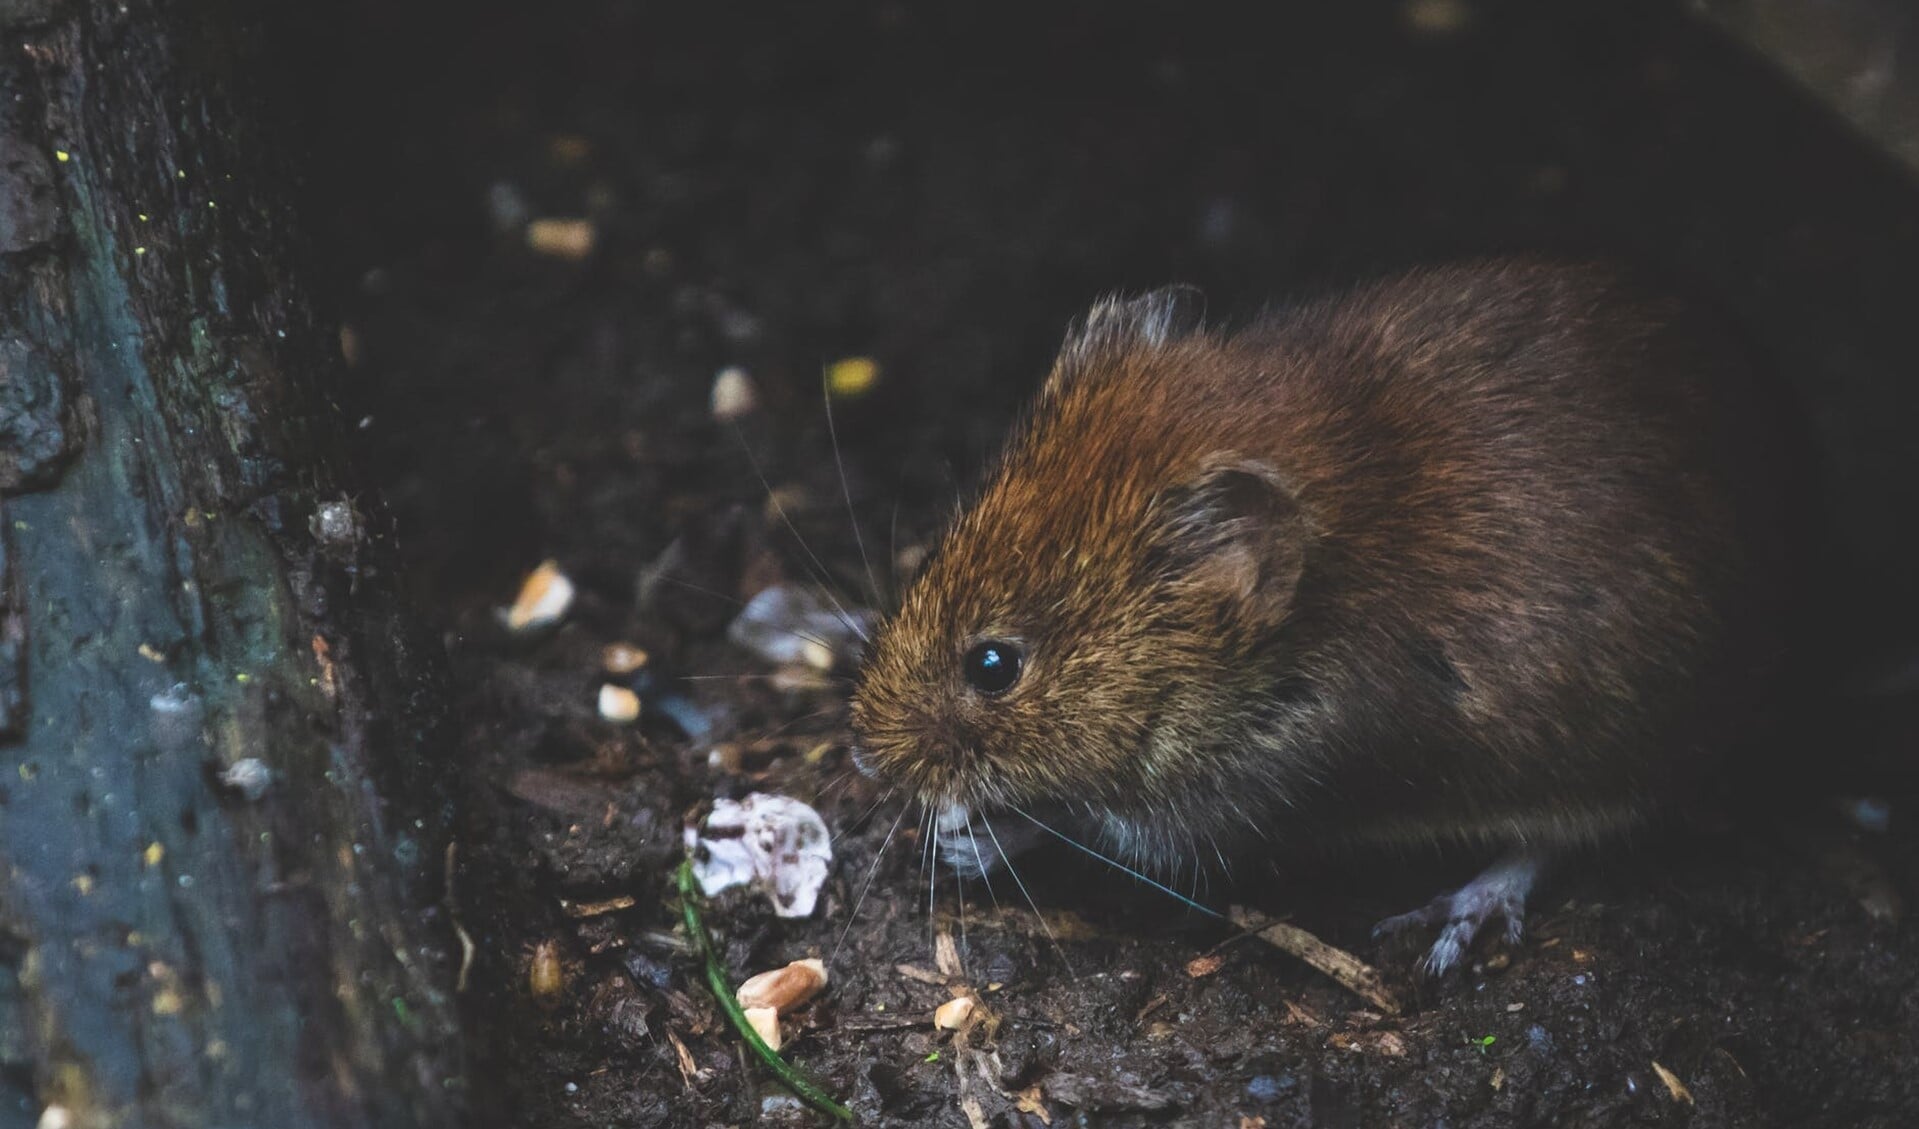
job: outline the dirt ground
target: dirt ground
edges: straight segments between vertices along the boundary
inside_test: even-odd
[[[883,608],[1037,380],[1067,318],[1101,292],[1185,279],[1205,287],[1220,318],[1368,269],[1505,249],[1601,252],[1653,267],[1729,308],[1805,394],[1826,455],[1833,558],[1847,579],[1823,602],[1853,659],[1915,637],[1913,419],[1919,190],[1761,64],[1664,5],[1320,4],[1284,15],[1126,1],[1053,5],[356,5],[331,34],[312,193],[349,333],[371,478],[392,502],[420,601],[446,628],[464,789],[456,899],[477,951],[466,987],[477,1111],[500,1124],[591,1127],[808,1122],[726,1030],[686,954],[668,887],[685,817],[716,797],[777,790],[815,802],[835,837],[835,867],[816,917],[781,921],[754,897],[729,893],[707,909],[734,978],[811,954],[830,959],[833,987],[791,1027],[790,1056],[873,1125],[1493,1126],[1497,1125],[1892,1126],[1919,1123],[1919,939],[1901,908],[1919,889],[1919,845],[1899,794],[1888,834],[1859,832],[1822,795],[1885,782],[1826,777],[1782,806],[1700,800],[1670,832],[1567,869],[1544,891],[1517,948],[1482,945],[1463,974],[1416,987],[1408,948],[1374,946],[1369,924],[1467,876],[1473,860],[1358,860],[1202,888],[1207,901],[1249,903],[1378,963],[1413,1006],[1387,1016],[1294,959],[1063,850],[1034,857],[1020,890],[927,879],[915,818],[888,804],[846,762],[844,681],[777,673],[724,640],[739,599],[822,568],[848,597]],[[512,636],[495,618],[527,569],[558,559],[580,594],[557,630]],[[868,586],[822,413],[821,366],[849,355],[876,359],[878,382],[836,408],[850,503],[881,575]],[[615,725],[596,713],[602,647],[616,641],[648,651],[640,724]],[[736,429],[711,420],[708,386],[728,364],[750,372],[763,406]],[[541,216],[589,219],[595,244],[579,259],[529,250],[525,224]],[[960,1036],[935,1032],[931,1010],[962,988],[978,993],[981,1020]],[[1843,727],[1807,759],[1848,764],[1865,738]]]

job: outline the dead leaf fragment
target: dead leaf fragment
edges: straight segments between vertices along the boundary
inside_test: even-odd
[[[1189,978],[1198,979],[1213,975],[1223,967],[1225,960],[1224,954],[1210,953],[1194,958],[1186,964],[1185,971]]]
[[[1696,1103],[1690,1091],[1674,1073],[1659,1062],[1655,1060],[1650,1063],[1652,1069],[1667,1089],[1672,1100],[1690,1106]]]
[[[1019,1112],[1036,1116],[1044,1125],[1051,1126],[1051,1115],[1043,1100],[1043,1091],[1037,1083],[1019,1092],[1016,1096],[1016,1107]]]

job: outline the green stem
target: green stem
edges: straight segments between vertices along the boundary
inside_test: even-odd
[[[853,1114],[769,1046],[749,1023],[727,979],[718,955],[699,913],[698,894],[691,859],[686,858],[677,871],[677,883],[689,939],[703,965],[708,985],[730,1022],[749,1047],[766,1065],[781,1083],[808,1105],[837,1119],[852,1122]]]

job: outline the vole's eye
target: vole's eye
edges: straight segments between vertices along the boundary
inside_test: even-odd
[[[1006,691],[1019,679],[1023,662],[1022,653],[1016,645],[1001,640],[984,640],[974,645],[964,657],[964,674],[969,685],[983,694],[994,695]]]

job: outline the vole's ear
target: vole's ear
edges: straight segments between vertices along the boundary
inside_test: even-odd
[[[1290,612],[1300,582],[1310,531],[1295,493],[1282,474],[1268,463],[1224,454],[1208,462],[1197,475],[1162,494],[1156,502],[1151,557],[1153,566],[1180,588],[1207,593],[1229,604],[1236,614],[1249,615],[1251,627],[1277,627]]]
[[[1087,313],[1070,326],[1060,354],[1061,369],[1103,351],[1160,347],[1199,332],[1204,328],[1205,297],[1196,287],[1181,284],[1165,287],[1137,297],[1108,296],[1095,303]]]

